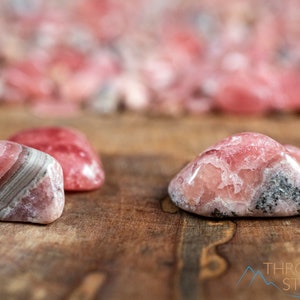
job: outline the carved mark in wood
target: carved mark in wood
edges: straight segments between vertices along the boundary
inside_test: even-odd
[[[227,266],[226,260],[218,255],[216,249],[217,246],[228,242],[233,236],[235,232],[235,224],[231,221],[226,220],[218,221],[210,220],[186,213],[182,211],[182,221],[181,230],[178,247],[178,266],[177,285],[179,288],[179,299],[201,299],[203,296],[203,281],[214,278],[221,275],[226,270]]]
[[[98,272],[94,272],[88,274],[84,277],[82,281],[79,285],[71,294],[68,299],[69,300],[79,300],[83,299],[90,300],[95,299],[97,293],[101,287],[104,283],[106,277],[104,273]]]

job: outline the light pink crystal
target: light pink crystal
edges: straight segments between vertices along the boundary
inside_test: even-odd
[[[43,128],[34,128],[21,131],[9,138],[9,140],[40,150],[52,156],[59,162],[62,167],[64,176],[64,186],[65,190],[74,191],[83,191],[92,190],[98,188],[103,184],[105,176],[101,161],[98,154],[94,150],[85,136],[80,132],[74,129],[63,127],[45,127]]]
[[[6,141],[0,141],[0,221],[11,221],[28,222],[46,224],[54,221],[61,216],[65,203],[64,199],[63,176],[61,167],[57,161],[49,155],[40,151],[12,142]]]
[[[169,193],[173,202],[183,209],[200,215],[216,217],[231,216],[248,216],[255,217],[288,216],[300,214],[300,165],[292,152],[271,138],[262,134],[246,132],[231,136],[208,148],[181,170],[169,184]]]

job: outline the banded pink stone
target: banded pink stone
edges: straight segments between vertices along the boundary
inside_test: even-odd
[[[39,128],[34,128],[21,131],[9,138],[9,140],[34,148],[47,153],[55,158],[62,166],[64,178],[64,189],[70,191],[86,191],[98,188],[103,184],[105,176],[100,158],[94,150],[84,135],[80,132],[74,129],[65,127],[43,127]]]
[[[228,137],[204,151],[178,173],[172,180],[169,185],[168,191],[173,202],[183,209],[203,216],[216,217],[234,217],[238,216],[263,217],[288,216],[300,214],[300,160],[296,158],[297,150],[286,147],[269,137],[258,133],[245,132]]]
[[[58,162],[54,158],[47,154],[37,150],[9,141],[0,141],[0,221],[14,221],[47,224],[53,222],[62,215],[65,201],[64,194],[62,169]]]

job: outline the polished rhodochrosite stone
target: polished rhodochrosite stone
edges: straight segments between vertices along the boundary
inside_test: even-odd
[[[183,209],[200,215],[213,217],[236,216],[266,217],[277,216],[288,216],[300,214],[300,175],[299,152],[297,159],[296,150],[284,146],[267,136],[257,133],[241,133],[229,137],[210,147],[181,170],[169,184],[169,193],[173,202]]]
[[[85,136],[78,131],[70,128],[56,127],[47,127],[43,128],[35,128],[22,131],[9,138],[9,140],[34,148],[47,153],[54,157],[62,166],[64,177],[64,186],[65,190],[74,191],[84,191],[96,189],[102,185],[104,181],[104,173],[100,159],[91,146]]]
[[[57,161],[49,155],[40,151],[12,142],[6,141],[0,141],[0,221],[11,221],[28,222],[46,224],[54,221],[61,216],[65,203],[64,199],[63,176],[61,167]]]

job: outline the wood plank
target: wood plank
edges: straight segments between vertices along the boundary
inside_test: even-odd
[[[297,115],[275,115],[267,117],[240,117],[213,115],[194,117],[184,117],[180,119],[151,117],[129,114],[102,116],[84,113],[76,118],[66,119],[40,119],[24,109],[0,107],[0,140],[21,129],[35,126],[50,125],[72,126],[84,132],[102,157],[107,176],[105,185],[99,190],[87,193],[67,193],[65,210],[62,217],[49,226],[0,222],[0,231],[3,237],[0,252],[0,299],[154,299],[259,299],[291,299],[290,294],[300,293],[299,218],[217,220],[199,217],[182,211],[173,206],[167,195],[167,185],[172,176],[188,161],[201,151],[218,140],[230,134],[243,131],[258,131],[269,135],[283,143],[290,143],[300,146],[300,136],[297,129],[300,125],[300,120]],[[260,270],[267,280],[272,281],[284,291],[266,283],[259,277],[248,287],[254,275],[250,271],[237,286],[246,266],[252,267],[254,271]],[[270,263],[267,275],[266,263]],[[280,266],[287,267],[281,271]]]

